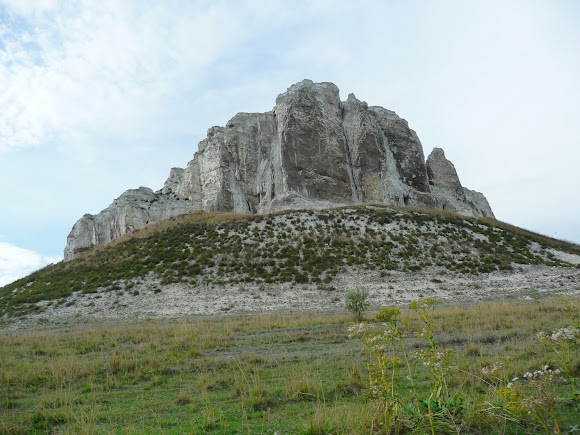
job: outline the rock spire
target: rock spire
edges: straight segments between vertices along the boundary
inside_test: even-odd
[[[359,203],[379,203],[403,206],[419,206],[452,211],[469,216],[494,216],[484,194],[463,188],[453,164],[446,159],[443,150],[435,148],[425,162],[422,146],[416,133],[395,112],[360,101],[351,93],[345,102],[340,100],[338,87],[331,83],[316,83],[305,79],[278,96],[273,110],[265,113],[238,113],[223,127],[211,127],[186,168],[173,168],[162,189],[156,192],[144,187],[125,192],[108,207],[96,215],[85,214],[73,227],[68,237],[64,255],[65,260],[71,260],[86,251],[102,245],[153,222],[197,210],[243,213],[259,213],[292,208],[316,208]]]

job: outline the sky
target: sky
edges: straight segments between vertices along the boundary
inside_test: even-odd
[[[85,213],[97,214],[127,189],[145,186],[160,190],[172,167],[185,167],[211,126],[224,124],[238,112],[263,112],[273,109],[276,96],[303,79],[334,82],[339,88],[344,101],[350,92],[368,103],[396,111],[417,132],[427,156],[433,147],[441,147],[456,168],[463,186],[485,193],[498,220],[580,244],[580,1],[474,0],[374,0],[292,0],[181,1],[177,0],[0,0],[0,264],[0,286],[61,259],[70,228]]]

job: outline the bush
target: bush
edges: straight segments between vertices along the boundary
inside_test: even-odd
[[[345,299],[345,308],[349,311],[356,317],[357,321],[361,321],[364,313],[369,306],[370,305],[368,301],[369,296],[369,292],[366,288],[358,287],[357,288],[348,292]]]
[[[385,307],[378,311],[375,317],[375,321],[383,323],[391,323],[396,322],[397,317],[400,315],[400,309],[398,308]]]

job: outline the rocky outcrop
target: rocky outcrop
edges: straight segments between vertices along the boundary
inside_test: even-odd
[[[142,187],[126,191],[108,207],[96,215],[86,214],[75,223],[67,239],[67,243],[64,253],[65,262],[83,253],[96,247],[104,245],[119,237],[144,227],[148,224],[174,216],[189,213],[195,209],[187,198],[174,194],[164,194],[160,192],[155,193],[150,188]]]
[[[156,193],[146,187],[128,191],[97,215],[85,215],[75,224],[67,240],[65,260],[73,259],[81,253],[156,221],[197,210],[243,213],[258,213],[291,208],[317,208],[343,204],[380,203],[445,209],[471,216],[494,216],[483,194],[463,188],[452,164],[446,159],[442,149],[435,148],[426,162],[418,135],[396,113],[381,107],[370,107],[350,93],[346,101],[341,102],[338,89],[333,83],[315,83],[305,80],[294,85],[277,97],[274,110],[264,113],[238,113],[223,127],[211,127],[186,169],[174,168],[162,189]]]
[[[454,166],[450,161],[446,159],[444,152],[441,148],[434,148],[427,160],[426,164],[428,177],[432,195],[438,199],[442,209],[451,211],[470,216],[483,216],[494,217],[493,213],[486,198],[481,193],[464,188],[461,184]]]

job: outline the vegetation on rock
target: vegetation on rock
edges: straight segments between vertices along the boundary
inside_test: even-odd
[[[0,316],[42,311],[50,304],[64,304],[69,295],[116,291],[130,291],[137,284],[145,280],[157,280],[156,289],[172,283],[183,283],[190,286],[247,283],[311,283],[322,286],[331,284],[337,275],[354,269],[387,272],[391,270],[412,272],[428,268],[443,270],[448,273],[476,275],[497,271],[508,271],[518,264],[537,264],[572,267],[573,265],[555,257],[554,250],[580,254],[580,247],[545,237],[485,218],[467,218],[451,213],[422,209],[416,209],[362,206],[320,210],[288,211],[265,215],[239,215],[199,212],[156,224],[72,261],[49,266],[0,289]]]

